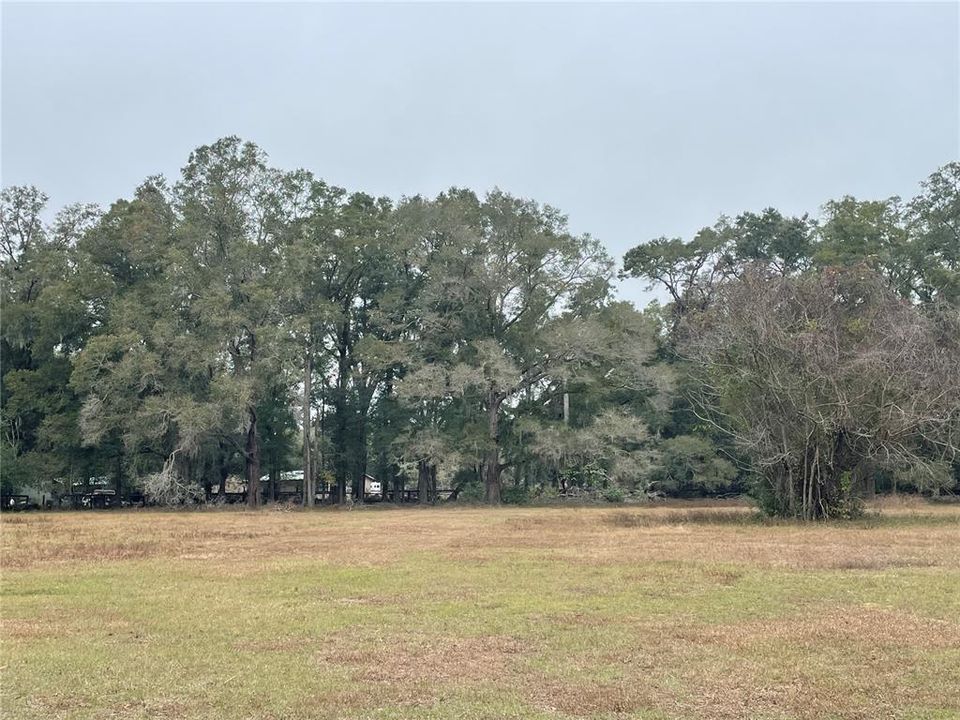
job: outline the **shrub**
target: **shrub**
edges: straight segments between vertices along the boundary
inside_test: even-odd
[[[602,494],[603,499],[611,503],[620,503],[624,502],[624,492],[620,487],[612,486],[604,490]]]
[[[529,491],[524,487],[520,485],[506,486],[501,490],[501,499],[504,504],[523,505],[528,503],[531,499]]]
[[[465,503],[478,503],[483,501],[484,495],[484,488],[482,483],[478,481],[473,481],[464,485],[457,496],[457,501]]]

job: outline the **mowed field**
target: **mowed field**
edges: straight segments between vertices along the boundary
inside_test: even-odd
[[[291,718],[960,718],[960,505],[892,504],[861,522],[814,525],[760,522],[745,506],[680,504],[639,508],[359,509],[348,511],[133,511],[6,515],[2,519],[2,716],[6,718]]]

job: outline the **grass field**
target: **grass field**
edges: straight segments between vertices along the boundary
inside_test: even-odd
[[[719,505],[639,508],[361,509],[350,511],[136,511],[9,515],[2,518],[2,717],[7,718],[862,718],[960,718],[960,506],[891,505],[861,522],[810,526],[759,522],[747,508]]]

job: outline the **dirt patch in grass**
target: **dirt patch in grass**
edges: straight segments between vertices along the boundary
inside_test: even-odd
[[[731,649],[746,650],[757,643],[786,644],[796,647],[816,648],[831,645],[850,648],[865,641],[875,648],[885,646],[910,648],[923,652],[939,649],[960,648],[960,624],[936,619],[916,617],[905,613],[860,607],[855,613],[844,607],[829,607],[820,609],[813,609],[803,617],[783,618],[705,627],[697,630],[696,636],[703,641],[719,644]]]
[[[655,707],[657,703],[656,693],[651,689],[640,684],[567,682],[548,681],[544,680],[526,688],[524,697],[532,706],[541,711],[556,712],[575,717],[590,717],[598,715],[611,715],[620,716]]]
[[[110,707],[106,717],[122,720],[126,718],[176,719],[184,717],[198,709],[198,704],[178,700],[162,699],[152,699],[136,702],[119,703]]]
[[[27,639],[37,639],[47,637],[58,637],[72,632],[71,630],[61,627],[58,623],[47,620],[42,620],[26,618],[5,618],[0,618],[0,635],[4,640]]]
[[[92,703],[88,699],[69,694],[65,692],[47,696],[32,696],[26,699],[26,705],[33,710],[39,712],[48,717],[67,717],[76,712],[91,707]]]
[[[841,718],[849,720],[871,717],[859,711],[840,705],[841,713],[837,713],[837,703],[817,689],[798,678],[779,682],[764,682],[744,664],[737,673],[727,673],[715,675],[700,675],[689,680],[699,685],[696,693],[687,699],[671,704],[661,703],[663,709],[681,713],[685,716],[721,720],[741,720],[745,718],[790,718],[809,720],[828,718]]]
[[[406,717],[417,718],[423,715],[425,709],[435,704],[439,696],[436,686],[418,685],[395,686],[382,682],[377,681],[361,686],[357,685],[328,691],[311,696],[303,703],[298,714],[292,716],[307,718],[358,718],[376,716],[376,709],[388,708],[393,712],[403,711]],[[286,713],[273,714],[259,716],[265,720],[284,720],[292,715]]]

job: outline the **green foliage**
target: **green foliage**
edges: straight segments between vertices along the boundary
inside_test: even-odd
[[[887,427],[889,442],[881,449],[866,443],[885,412],[865,404],[853,418],[830,416],[838,398],[866,398],[875,386],[924,399],[942,368],[923,363],[958,351],[956,305],[960,296],[959,163],[934,172],[913,201],[841,199],[827,203],[820,218],[789,217],[772,208],[723,218],[688,239],[659,238],[626,253],[623,273],[664,287],[672,303],[640,311],[611,295],[614,262],[597,238],[574,232],[559,209],[497,190],[482,196],[464,188],[394,201],[332,186],[302,170],[282,171],[254,144],[229,136],[194,150],[177,179],[153,177],[106,209],[71,204],[46,223],[46,196],[35,187],[7,187],[0,198],[0,274],[4,322],[0,332],[3,487],[52,487],[107,474],[121,487],[146,477],[170,497],[200,497],[240,472],[254,492],[260,477],[302,466],[310,478],[333,477],[341,493],[371,471],[387,485],[459,487],[465,500],[481,491],[487,502],[527,502],[528,494],[582,491],[597,497],[653,488],[679,494],[718,492],[740,486],[731,455],[752,463],[759,490],[781,500],[792,470],[812,462],[791,432],[813,432],[805,448],[833,446],[823,500],[841,515],[858,489],[844,484],[843,471],[862,481],[868,461],[901,486],[942,493],[954,483],[956,437],[928,425]],[[722,363],[688,351],[691,327],[717,341]],[[806,414],[798,397],[824,402]],[[779,313],[767,325],[754,321],[772,309]],[[777,512],[797,513],[789,495]],[[834,419],[813,429],[809,417]],[[893,345],[917,353],[893,357]],[[738,332],[719,332],[739,317]],[[830,365],[831,348],[844,357]],[[888,289],[910,304],[894,303]]]
[[[504,504],[517,505],[524,505],[530,502],[531,496],[527,489],[521,485],[508,485],[503,488],[501,499]]]
[[[482,484],[478,479],[474,479],[472,482],[468,482],[462,487],[456,502],[467,503],[479,503],[483,501],[484,497],[484,488]]]
[[[730,489],[737,476],[736,467],[728,460],[720,455],[717,448],[706,439],[690,435],[681,435],[663,441],[660,445],[661,458],[659,465],[653,473],[651,488],[669,493],[687,494],[694,493],[707,493]]]
[[[624,500],[624,493],[621,488],[614,486],[605,489],[602,494],[603,499],[611,503],[622,503]]]
[[[589,461],[564,468],[560,473],[561,486],[567,488],[576,487],[586,489],[595,489],[605,487],[608,482],[608,475],[603,466],[598,461]]]
[[[836,497],[829,500],[828,503],[831,509],[831,515],[836,518],[848,520],[861,517],[864,512],[863,502],[855,493],[853,473],[847,470],[840,473],[839,480],[836,485],[837,491]]]

